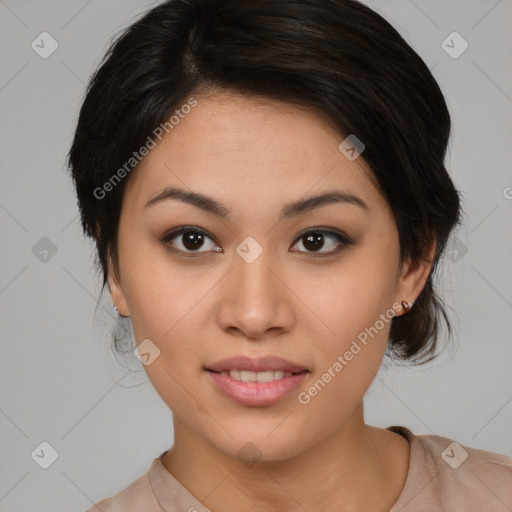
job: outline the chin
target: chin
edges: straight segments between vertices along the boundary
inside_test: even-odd
[[[224,425],[228,432],[233,432],[233,438],[224,431],[221,439],[208,438],[211,443],[228,456],[239,460],[249,467],[262,462],[278,462],[287,460],[296,456],[305,450],[312,443],[307,443],[302,432],[296,425],[290,424],[289,428],[282,428],[281,420],[264,422],[256,429],[254,423],[250,425],[238,425],[236,429],[229,429],[229,425]],[[237,429],[241,432],[239,436],[235,433]]]

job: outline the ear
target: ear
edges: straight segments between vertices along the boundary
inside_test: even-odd
[[[413,304],[423,289],[431,270],[436,248],[436,244],[434,241],[426,252],[426,256],[415,261],[409,261],[404,262],[401,268],[400,276],[397,283],[395,299],[399,304],[403,301]],[[401,312],[396,315],[399,316],[406,311],[402,308]]]
[[[129,317],[130,313],[124,293],[121,285],[120,278],[114,270],[110,257],[109,258],[108,271],[107,282],[109,290],[113,303],[116,307],[118,313],[125,317]]]

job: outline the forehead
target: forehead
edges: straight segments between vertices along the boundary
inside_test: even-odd
[[[223,91],[194,96],[196,103],[194,107],[177,112],[168,131],[143,160],[127,185],[125,195],[130,195],[130,203],[140,207],[165,187],[174,185],[225,198],[227,202],[239,199],[242,205],[265,200],[279,203],[335,187],[363,197],[369,204],[381,201],[381,197],[372,181],[373,173],[362,157],[350,161],[338,147],[344,138],[326,118],[306,108],[260,97],[250,97],[231,92]]]

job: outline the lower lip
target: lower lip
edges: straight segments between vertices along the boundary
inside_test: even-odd
[[[301,384],[309,373],[306,371],[268,382],[244,382],[233,379],[228,375],[207,371],[220,391],[239,404],[246,406],[262,406],[274,404],[283,398]]]

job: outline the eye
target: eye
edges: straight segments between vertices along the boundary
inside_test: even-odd
[[[337,253],[343,249],[343,248],[352,244],[352,240],[347,236],[341,232],[339,233],[330,229],[320,228],[313,228],[301,234],[294,245],[300,243],[307,251],[292,251],[295,252],[305,252],[308,254],[315,256],[327,256]],[[331,248],[330,250],[321,251],[324,247]],[[325,242],[326,239],[331,240],[331,242]]]
[[[202,229],[194,226],[182,226],[168,232],[161,240],[165,247],[172,252],[191,257],[198,256],[211,251],[218,252],[222,252],[222,250],[210,236]],[[324,228],[313,228],[301,234],[293,245],[300,243],[305,250],[295,250],[291,252],[304,252],[312,256],[328,256],[336,253],[352,243],[351,239],[343,233]],[[328,250],[320,251],[326,247]],[[211,243],[208,247],[208,241]]]
[[[200,254],[212,251],[218,252],[222,252],[222,251],[210,236],[200,228],[192,226],[182,226],[167,233],[160,241],[172,252],[178,253],[182,253],[187,256],[197,256],[194,253]],[[212,242],[209,247],[207,241]],[[177,242],[172,242],[175,238]]]

